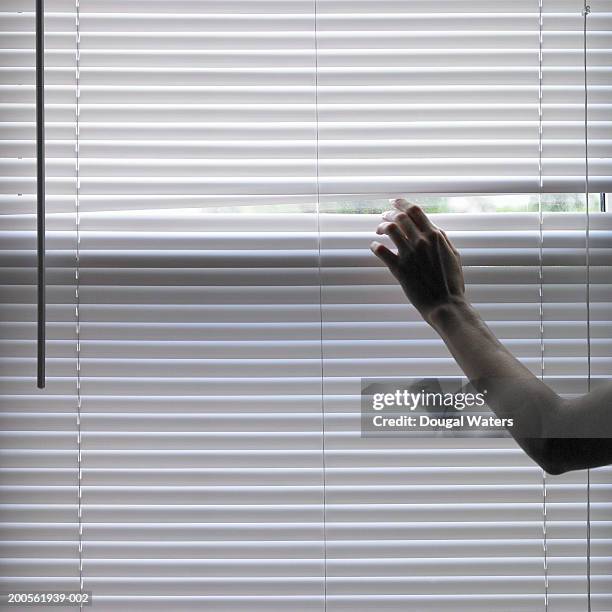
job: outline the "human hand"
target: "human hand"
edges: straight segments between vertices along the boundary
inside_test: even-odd
[[[397,254],[379,242],[372,242],[370,247],[374,254],[382,260],[399,282],[407,297],[427,322],[431,324],[431,314],[440,305],[465,302],[465,287],[460,255],[448,238],[445,232],[433,224],[421,208],[402,199],[393,201],[395,210],[384,212],[383,217],[384,221],[377,227],[377,234],[389,236],[397,248]]]

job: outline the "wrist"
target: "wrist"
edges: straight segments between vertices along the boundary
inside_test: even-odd
[[[446,333],[456,327],[461,321],[472,318],[477,317],[477,315],[470,303],[463,297],[454,297],[436,306],[430,311],[425,319],[427,323],[435,329],[440,334]]]

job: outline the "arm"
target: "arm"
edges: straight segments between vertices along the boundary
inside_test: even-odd
[[[497,339],[466,298],[460,256],[444,232],[434,226],[421,209],[402,200],[396,200],[396,210],[386,213],[376,233],[388,235],[397,247],[397,255],[378,242],[372,244],[372,250],[389,268],[400,284],[407,296],[423,317],[442,338],[464,373],[477,388],[487,386],[489,407],[501,418],[513,417],[519,431],[538,432],[534,437],[516,437],[517,441],[529,456],[551,474],[612,463],[612,387],[601,388],[574,400],[564,400],[517,360]],[[574,431],[576,438],[562,437]],[[588,438],[589,432],[597,432],[596,437]]]

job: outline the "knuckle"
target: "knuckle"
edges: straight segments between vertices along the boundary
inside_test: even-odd
[[[410,204],[407,209],[410,213],[415,213],[420,214],[423,212],[422,210],[418,205],[414,204]]]
[[[401,265],[405,265],[411,262],[412,260],[412,255],[410,251],[404,250],[399,250],[398,253],[398,261]]]

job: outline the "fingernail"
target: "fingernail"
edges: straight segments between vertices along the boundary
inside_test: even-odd
[[[374,252],[376,252],[376,250],[380,243],[376,242],[377,241],[372,241],[370,245],[370,249]]]

